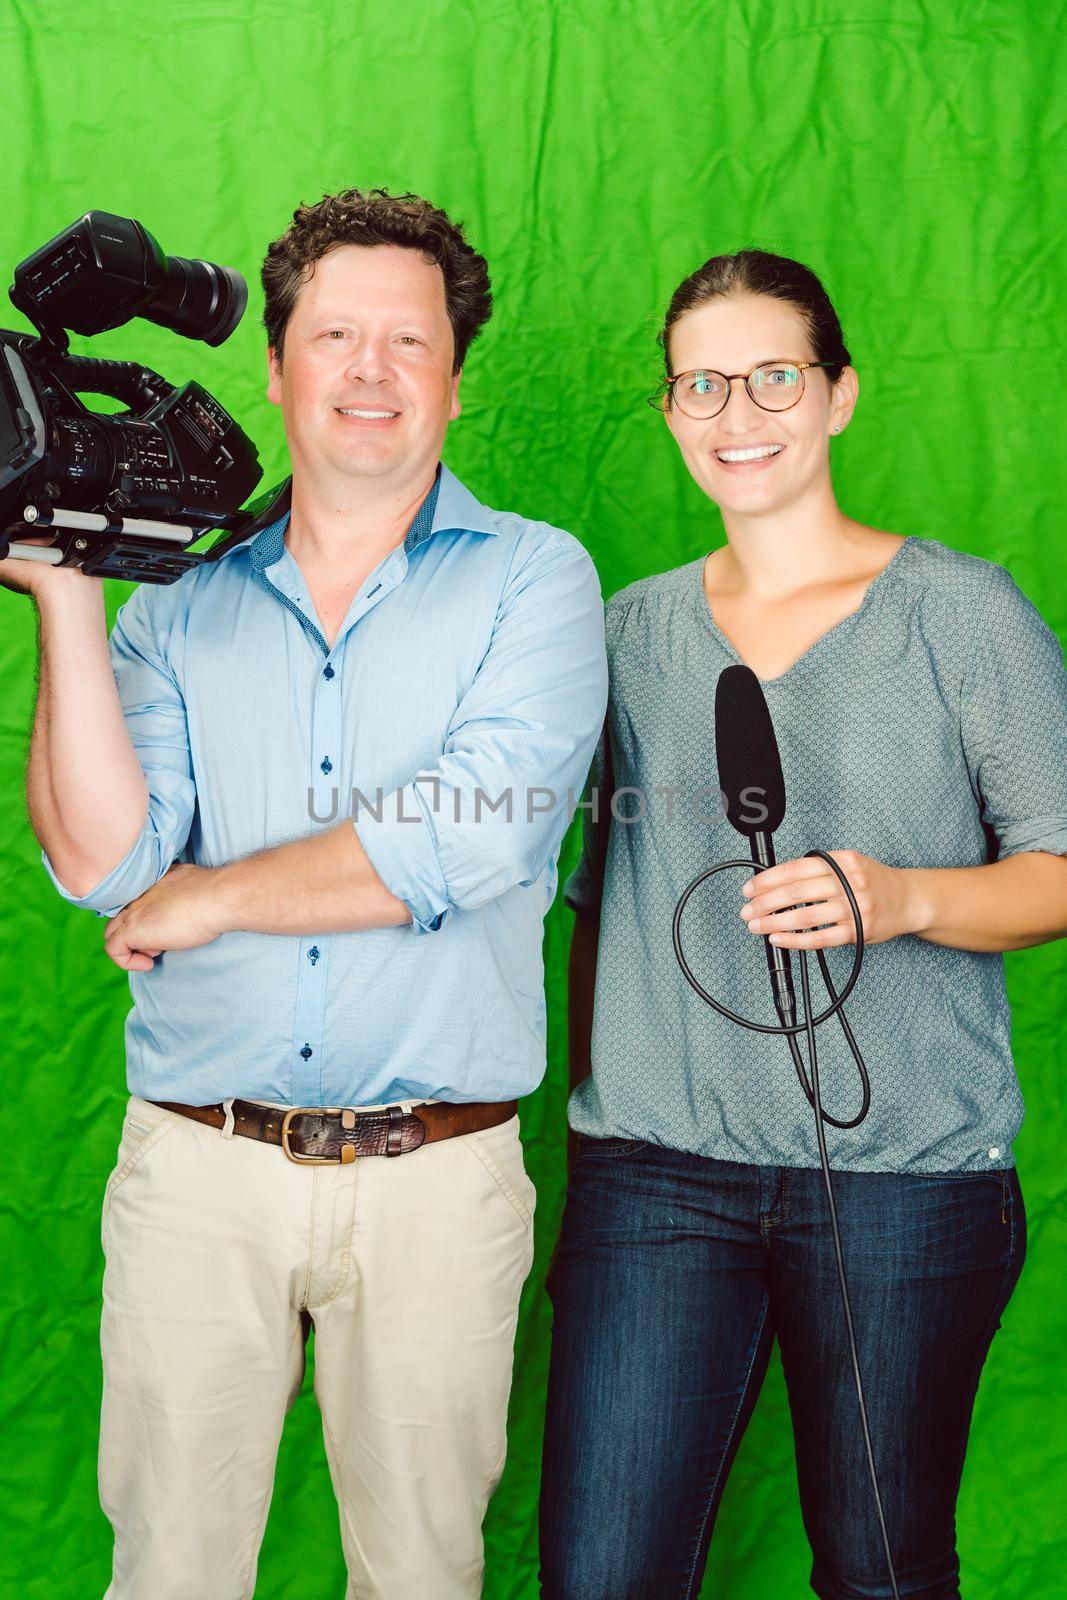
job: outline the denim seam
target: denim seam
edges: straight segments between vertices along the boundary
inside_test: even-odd
[[[632,1156],[645,1147],[647,1142],[639,1139],[626,1139],[615,1136],[607,1138],[594,1138],[584,1134],[579,1136],[586,1142],[578,1149],[575,1157],[576,1161],[590,1154],[606,1160],[624,1159]],[[602,1148],[611,1144],[616,1148]]]
[[[971,1403],[973,1421],[973,1410],[984,1369],[1004,1311],[1011,1296],[1010,1291],[1004,1304],[991,1314],[987,1321],[983,1338],[984,1352],[977,1366]],[[1010,1235],[1008,1256],[1003,1271],[1003,1280],[1008,1281],[1015,1267],[1015,1227],[1014,1206],[1011,1205]],[[955,1470],[957,1484],[962,1478],[969,1443],[970,1425],[968,1425],[961,1446]],[[1001,1182],[1007,1187],[1004,1177]]]
[[[769,1294],[765,1292],[763,1307],[755,1335],[751,1343],[747,1369],[727,1435],[719,1466],[710,1487],[704,1516],[700,1528],[689,1575],[684,1600],[693,1600],[694,1592],[693,1586],[699,1555],[708,1521],[722,1474],[724,1464],[728,1458],[739,1418],[748,1390],[756,1357],[769,1312]]]
[[[1009,1235],[1008,1262],[1009,1271],[1014,1264],[1016,1243],[1016,1227],[1014,1198],[1011,1191],[1007,1173],[1003,1170],[1001,1174],[1002,1198],[1002,1214],[1008,1218],[1010,1230]]]
[[[1013,1271],[1021,1273],[1021,1267],[1016,1268],[1017,1241],[1016,1206],[1015,1198],[1012,1194],[1007,1172],[1002,1172],[1002,1185],[1006,1201],[1005,1209],[1009,1217],[1009,1247],[1007,1261],[1005,1265],[1005,1278],[1009,1277]],[[996,1331],[995,1325],[990,1336],[990,1342]],[[1000,1314],[1006,1309],[1006,1303]]]

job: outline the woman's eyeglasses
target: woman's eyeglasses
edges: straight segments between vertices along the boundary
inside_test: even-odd
[[[728,403],[733,381],[742,380],[751,399],[765,411],[786,411],[798,403],[804,391],[804,372],[811,368],[833,366],[833,362],[792,362],[780,361],[762,361],[747,374],[726,375],[710,369],[694,369],[674,375],[663,382],[648,404],[662,411],[668,404],[675,405],[686,415],[699,420],[708,420],[722,411]]]

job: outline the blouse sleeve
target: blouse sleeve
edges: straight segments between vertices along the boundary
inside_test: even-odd
[[[1060,642],[1005,569],[992,565],[983,603],[976,607],[970,660],[964,679],[961,713],[966,760],[984,826],[996,838],[999,857],[1035,850],[1067,855],[1067,676]]]
[[[583,795],[582,826],[582,850],[577,865],[565,881],[563,895],[565,903],[579,913],[598,911],[601,903],[608,834],[610,827],[610,804],[612,787],[610,751],[606,719],[593,756],[587,787]]]

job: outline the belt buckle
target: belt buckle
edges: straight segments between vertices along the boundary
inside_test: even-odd
[[[349,1144],[343,1144],[338,1156],[307,1155],[294,1152],[289,1141],[293,1117],[309,1114],[322,1116],[327,1115],[341,1115],[342,1127],[346,1128],[356,1125],[353,1111],[343,1108],[311,1107],[291,1107],[284,1113],[281,1128],[281,1145],[284,1154],[293,1164],[308,1165],[332,1165],[349,1164],[356,1159],[355,1147]]]

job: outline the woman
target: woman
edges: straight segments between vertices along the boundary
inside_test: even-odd
[[[830,850],[856,892],[867,949],[848,1015],[871,1076],[871,1109],[859,1125],[826,1133],[885,1521],[900,1593],[917,1600],[960,1596],[953,1516],[979,1370],[1022,1266],[1026,1223],[1011,1148],[1021,1118],[1000,952],[1059,938],[1067,929],[1067,683],[1058,642],[1003,568],[925,540],[859,524],[836,504],[828,445],[852,420],[859,388],[836,314],[815,274],[795,261],[752,250],[708,261],[675,291],[664,326],[664,418],[697,485],[721,510],[728,542],[704,559],[629,586],[607,606],[612,701],[595,775],[603,795],[567,896],[578,913],[571,959],[573,1076],[582,1079],[570,1100],[570,1125],[582,1137],[549,1286],[555,1309],[542,1499],[542,1591],[549,1600],[674,1600],[697,1595],[724,1481],[778,1338],[788,1387],[804,1521],[813,1551],[812,1589],[825,1600],[891,1596],[847,1346],[814,1123],[782,1038],[742,1030],[703,1004],[682,979],[671,944],[672,913],[685,886],[710,863],[747,853],[728,821],[707,802],[718,786],[712,707],[719,672],[744,662],[761,678],[782,755],[788,805],[770,872],[720,874],[690,902],[683,927],[687,959],[706,988],[741,1014],[773,1024],[763,938],[791,951],[822,949],[839,988],[851,962],[855,928],[838,880],[809,850]],[[818,1032],[824,1106],[841,1123],[855,1117],[861,1087],[841,1032],[833,1022]],[[816,1002],[826,1004],[812,957]]]

